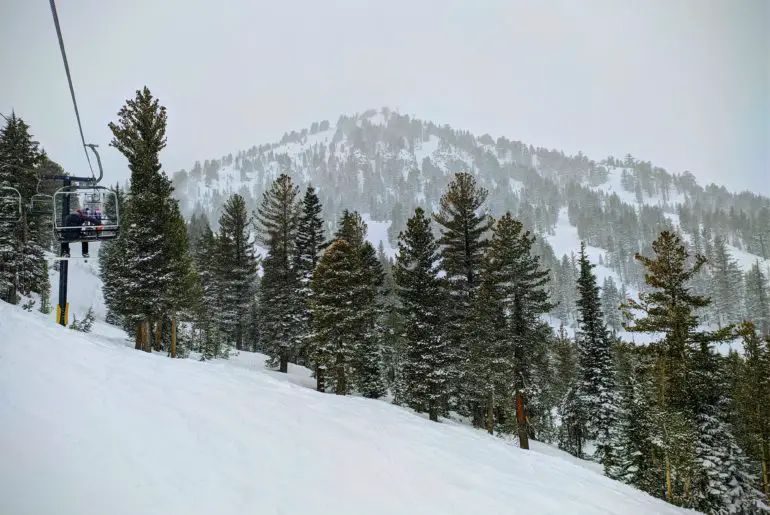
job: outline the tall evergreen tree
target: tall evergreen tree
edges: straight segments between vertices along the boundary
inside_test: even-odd
[[[398,252],[394,269],[394,276],[400,305],[399,309],[404,325],[404,353],[401,365],[403,380],[405,403],[417,411],[428,413],[430,420],[438,421],[438,417],[446,412],[449,392],[449,378],[450,354],[446,337],[443,332],[446,303],[445,290],[439,277],[438,244],[433,237],[430,221],[421,208],[417,208],[413,216],[407,222],[407,228],[398,237]]]
[[[759,265],[759,262],[755,262],[745,277],[745,308],[748,320],[754,323],[757,328],[766,336],[770,336],[770,282]]]
[[[129,273],[125,269],[127,256],[120,252],[120,247],[116,241],[109,240],[100,243],[98,262],[102,281],[102,291],[107,310],[106,317],[106,322],[130,329],[120,315],[125,309],[119,304],[123,300],[127,300],[121,294],[120,290],[123,286],[123,275]],[[115,195],[114,199],[109,196],[109,202],[117,202],[118,213],[123,213],[126,201],[125,191],[117,183],[111,190]],[[107,204],[105,211],[114,212],[116,208]],[[125,225],[121,216],[120,225],[121,231]]]
[[[507,213],[495,224],[493,237],[487,250],[484,269],[485,281],[495,287],[489,289],[489,301],[499,297],[506,324],[505,349],[492,353],[509,363],[510,375],[503,364],[499,364],[500,373],[511,378],[507,395],[515,398],[516,405],[521,407],[524,412],[519,414],[518,429],[522,447],[527,445],[526,439],[533,434],[534,428],[532,423],[538,416],[533,409],[537,401],[535,396],[542,385],[535,384],[533,373],[538,355],[544,354],[541,347],[546,344],[545,324],[540,320],[541,316],[549,312],[553,307],[548,298],[547,286],[549,281],[549,271],[541,267],[539,256],[533,254],[533,246],[536,238],[529,231],[525,231],[522,223]],[[501,392],[498,398],[507,397]]]
[[[454,400],[452,407],[463,413],[472,415],[476,426],[481,425],[482,414],[478,405],[469,405],[463,394],[463,385],[466,381],[467,365],[470,351],[468,347],[466,319],[469,313],[473,297],[479,285],[485,250],[489,243],[484,234],[492,227],[492,220],[480,211],[488,195],[488,191],[477,185],[475,178],[470,173],[456,173],[440,200],[440,211],[432,216],[439,226],[441,235],[439,239],[442,270],[446,273],[447,288],[452,300],[447,321],[448,336],[453,350],[452,365],[450,372]]]
[[[693,263],[680,238],[671,232],[665,230],[652,244],[654,258],[637,254],[636,259],[646,268],[645,281],[650,290],[641,292],[639,301],[628,299],[624,305],[629,314],[633,311],[643,314],[625,327],[628,331],[662,334],[662,340],[655,344],[655,373],[657,389],[654,404],[664,415],[661,420],[663,440],[662,445],[664,457],[665,485],[660,485],[666,493],[666,499],[691,505],[700,493],[693,481],[702,470],[695,464],[701,455],[697,440],[705,434],[698,434],[698,416],[704,412],[703,405],[697,398],[693,380],[699,372],[695,354],[711,345],[731,338],[733,328],[729,326],[714,332],[699,331],[700,321],[694,311],[709,306],[710,299],[692,293],[689,283],[706,262],[705,257],[696,254]]]
[[[339,395],[347,395],[351,390],[351,381],[356,353],[355,341],[360,332],[360,322],[358,308],[355,304],[357,292],[349,286],[359,257],[357,248],[344,239],[338,239],[329,246],[321,258],[311,280],[313,294],[311,298],[313,335],[313,345],[312,357],[316,365],[317,390],[325,391],[327,387]]]
[[[227,267],[220,255],[221,247],[217,236],[210,228],[208,221],[204,216],[199,229],[200,233],[195,243],[194,262],[199,282],[200,298],[196,315],[200,334],[200,351],[202,360],[228,356],[228,348],[225,344],[221,329],[220,309],[223,303],[223,282],[222,278],[226,276]]]
[[[615,333],[622,329],[622,319],[619,307],[623,300],[615,282],[611,276],[607,276],[604,281],[601,291],[601,305],[605,322],[610,330]]]
[[[755,469],[759,488],[764,495],[766,504],[770,504],[770,372],[770,335],[762,339],[751,322],[740,325],[739,332],[742,338],[745,360],[738,379],[736,402],[743,427],[743,446],[750,458],[756,465]]]
[[[18,212],[18,200],[8,191],[1,192],[5,200],[2,204],[3,215],[9,219],[0,221],[0,297],[8,302],[16,304],[18,294],[28,295],[33,292],[41,295],[46,298],[50,289],[47,263],[45,259],[41,225],[35,218],[30,216],[28,205],[30,197],[35,193],[38,179],[35,169],[48,159],[33,139],[27,124],[13,112],[10,117],[5,117],[6,123],[0,130],[0,186],[12,187],[19,191],[22,201],[21,212]],[[9,218],[21,217],[17,222]]]
[[[322,207],[314,188],[310,184],[305,193],[302,204],[302,211],[298,221],[296,241],[296,268],[299,279],[297,295],[301,304],[301,310],[300,314],[301,326],[300,344],[298,351],[298,363],[302,365],[309,365],[309,360],[307,355],[308,339],[311,330],[310,283],[312,276],[321,254],[327,243],[325,239],[324,223],[321,217]]]
[[[688,500],[688,504],[699,511],[707,513],[746,513],[755,503],[752,487],[752,478],[748,471],[747,458],[738,445],[731,426],[727,420],[727,405],[725,373],[723,361],[707,342],[702,342],[693,355],[692,391],[697,437],[695,444],[691,491],[692,498]]]
[[[376,251],[370,242],[366,241],[358,248],[358,256],[350,287],[355,293],[359,322],[356,350],[354,383],[357,389],[366,398],[381,398],[385,393],[385,389],[382,365],[382,340],[383,333],[382,320],[384,313],[383,298],[381,289],[384,281],[384,273],[382,265],[376,255]]]
[[[587,417],[586,436],[597,441],[597,452],[594,459],[604,464],[606,468],[612,465],[612,452],[610,438],[610,433],[616,421],[617,402],[611,341],[603,320],[599,291],[592,269],[596,266],[589,261],[585,251],[585,242],[581,242],[579,261],[580,274],[577,283],[578,294],[579,328],[576,339],[578,343],[580,368],[582,377],[578,384],[577,394]]]
[[[658,442],[661,438],[658,421],[664,417],[656,404],[648,402],[656,395],[652,374],[652,361],[646,356],[642,354],[629,356],[629,371],[622,376],[620,387],[620,402],[618,414],[618,426],[615,432],[613,445],[615,458],[607,471],[608,476],[631,485],[652,495],[658,496],[663,479],[656,457],[661,450]]]
[[[126,203],[123,215],[125,228],[116,242],[116,250],[125,256],[124,266],[117,273],[122,274],[123,280],[118,292],[122,300],[117,303],[122,309],[122,315],[132,324],[136,337],[136,347],[150,352],[150,323],[155,322],[157,328],[161,327],[162,318],[170,313],[183,296],[180,292],[190,283],[190,262],[185,228],[177,200],[172,197],[173,188],[160,163],[159,154],[166,145],[167,111],[146,87],[137,91],[135,97],[128,100],[118,113],[118,121],[108,124],[113,136],[110,145],[116,148],[127,158],[131,172],[130,197]]]
[[[262,347],[270,357],[269,364],[285,374],[288,370],[288,363],[296,358],[301,341],[302,306],[298,294],[300,278],[296,260],[297,233],[300,214],[300,205],[297,199],[299,189],[287,174],[281,174],[264,194],[261,205],[258,209],[255,218],[261,242],[267,247],[267,254],[263,261],[263,275],[260,285],[259,297]]]
[[[711,267],[711,277],[709,293],[713,301],[712,305],[715,321],[721,325],[725,325],[737,323],[743,319],[743,302],[742,295],[743,277],[737,262],[731,255],[727,248],[727,244],[724,237],[719,237],[715,239],[710,261]]]
[[[222,303],[220,307],[220,317],[223,333],[234,340],[238,351],[243,349],[243,339],[248,330],[248,314],[254,298],[257,263],[252,241],[249,221],[244,198],[234,193],[225,204],[219,222],[218,253],[226,268],[220,277],[221,285],[220,296]]]

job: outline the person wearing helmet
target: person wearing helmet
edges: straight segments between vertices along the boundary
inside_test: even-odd
[[[62,237],[68,241],[62,242],[62,257],[70,258],[70,242],[79,240],[81,236],[82,227],[88,224],[99,226],[100,222],[96,218],[85,215],[80,208],[65,217]],[[89,258],[88,249],[88,241],[81,241],[82,257]]]

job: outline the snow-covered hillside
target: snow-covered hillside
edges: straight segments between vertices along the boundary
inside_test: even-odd
[[[306,387],[307,371],[295,368],[289,376],[265,371],[258,355],[242,354],[230,362],[205,363],[187,359],[174,360],[129,349],[121,338],[79,333],[55,325],[51,318],[0,302],[0,514],[106,514],[244,514],[454,514],[672,514],[685,512],[590,470],[556,450],[539,446],[528,452],[476,430],[451,423],[437,424],[386,402],[321,394]]]

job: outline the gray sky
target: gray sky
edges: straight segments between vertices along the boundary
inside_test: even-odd
[[[169,110],[168,146],[161,157],[168,174],[202,160],[280,139],[284,131],[308,127],[313,122],[387,105],[423,119],[573,153],[580,150],[594,158],[630,153],[676,173],[689,168],[700,180],[770,195],[770,0],[583,0],[579,1],[455,0],[272,0],[66,0],[57,3],[87,141],[100,144],[110,183],[127,178],[125,159],[108,145],[111,135],[106,125],[135,90],[146,84]],[[73,173],[81,173],[86,167],[47,0],[0,0],[0,113],[13,109],[29,123],[51,157]]]

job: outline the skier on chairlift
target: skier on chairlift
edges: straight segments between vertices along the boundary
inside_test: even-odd
[[[85,215],[81,209],[77,209],[75,212],[71,213],[65,218],[63,236],[68,241],[62,243],[62,257],[66,258],[70,258],[70,249],[69,242],[80,240],[83,229],[79,229],[90,224],[97,226],[95,232],[101,232],[101,222],[93,217]],[[89,258],[88,249],[88,241],[81,241],[82,257]]]

